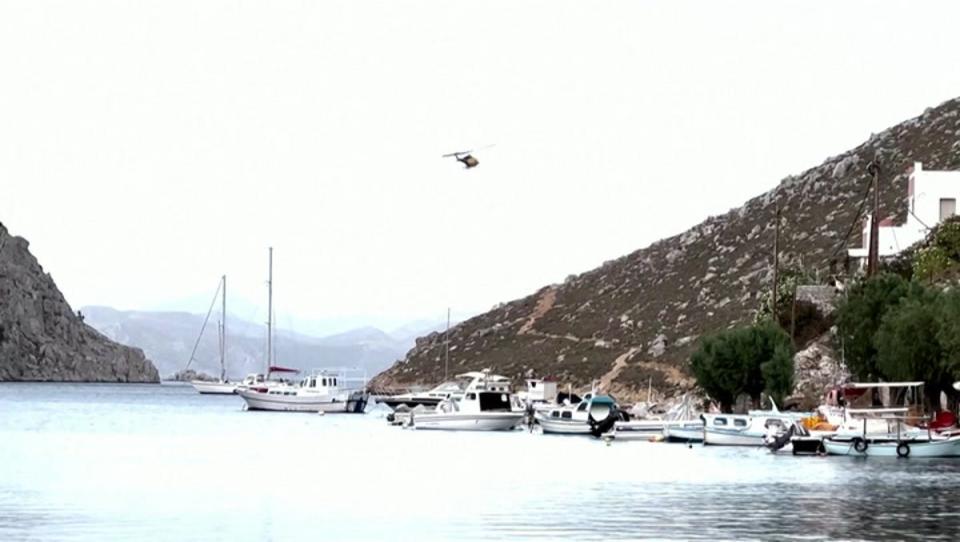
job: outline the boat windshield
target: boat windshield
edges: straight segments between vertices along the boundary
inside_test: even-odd
[[[489,411],[511,411],[511,404],[509,398],[509,394],[496,392],[480,392],[479,395],[480,409],[482,412]]]

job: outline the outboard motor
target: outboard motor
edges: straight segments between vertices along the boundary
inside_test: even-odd
[[[772,451],[776,451],[781,449],[789,443],[794,435],[796,426],[792,424],[788,429],[788,430],[778,435],[770,435],[764,438],[765,446]]]
[[[607,416],[599,421],[594,418],[592,412],[588,413],[588,418],[587,420],[590,427],[590,433],[595,437],[599,438],[604,434],[614,429],[615,423],[621,419],[621,413],[617,407],[611,407],[608,412]]]

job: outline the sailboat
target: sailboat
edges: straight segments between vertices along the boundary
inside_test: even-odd
[[[272,292],[273,248],[269,247],[268,279],[268,308],[267,331],[267,353],[264,373],[252,373],[247,375],[237,387],[237,393],[244,391],[257,391],[264,392],[275,386],[287,384],[284,380],[270,378],[275,374],[297,374],[300,370],[273,365],[273,321]]]
[[[192,380],[191,383],[195,390],[202,394],[233,395],[237,390],[237,384],[229,382],[226,377],[225,361],[226,343],[226,275],[223,275],[208,312],[187,366],[191,363],[215,303],[217,296],[221,296],[221,321],[219,327],[220,372],[219,381]]]

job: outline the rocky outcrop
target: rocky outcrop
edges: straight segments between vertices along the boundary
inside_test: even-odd
[[[83,322],[81,317],[72,310],[52,280],[29,251],[29,243],[23,238],[10,236],[5,227],[0,223],[0,381],[73,381],[96,382],[159,382],[158,372],[141,350],[114,343]]]
[[[960,169],[960,100],[954,99],[871,137],[861,145],[804,172],[784,179],[775,188],[720,216],[711,217],[695,227],[528,296],[494,308],[450,330],[450,372],[487,367],[517,379],[529,373],[556,377],[562,382],[581,387],[616,370],[610,385],[643,395],[648,385],[670,396],[689,389],[688,357],[702,334],[750,322],[761,297],[769,288],[772,280],[771,257],[776,203],[782,208],[781,260],[827,276],[839,258],[841,268],[846,248],[859,242],[859,223],[853,227],[869,179],[865,166],[878,155],[883,163],[882,213],[905,218],[908,171],[915,160],[930,169]],[[443,377],[444,335],[434,334],[419,339],[406,358],[378,377],[375,384],[405,385],[436,382]]]

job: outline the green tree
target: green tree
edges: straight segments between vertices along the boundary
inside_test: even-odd
[[[731,411],[736,400],[742,393],[750,396],[754,404],[758,404],[762,393],[766,392],[780,402],[793,390],[793,355],[792,343],[788,335],[776,324],[768,320],[751,326],[732,329],[704,337],[699,347],[691,357],[691,367],[699,385],[727,412]]]
[[[854,285],[837,310],[837,321],[847,366],[857,378],[866,381],[874,381],[882,377],[876,365],[878,352],[873,338],[880,327],[883,316],[916,286],[899,275],[888,273],[883,273]]]
[[[765,391],[777,404],[782,406],[787,396],[793,391],[794,381],[794,363],[793,352],[789,345],[780,344],[775,347],[771,360],[763,363],[761,367],[765,384]]]
[[[938,303],[939,307],[938,316],[940,323],[937,333],[937,340],[941,348],[944,368],[948,377],[954,380],[960,380],[960,290],[954,289],[941,295]],[[951,387],[947,392],[953,403],[957,403],[958,393]]]
[[[953,379],[949,370],[943,362],[943,351],[938,337],[941,327],[939,293],[933,290],[915,290],[885,313],[874,340],[878,352],[877,367],[880,376],[889,381],[918,380],[925,382],[925,396],[929,406],[938,406],[940,392],[951,388]]]

